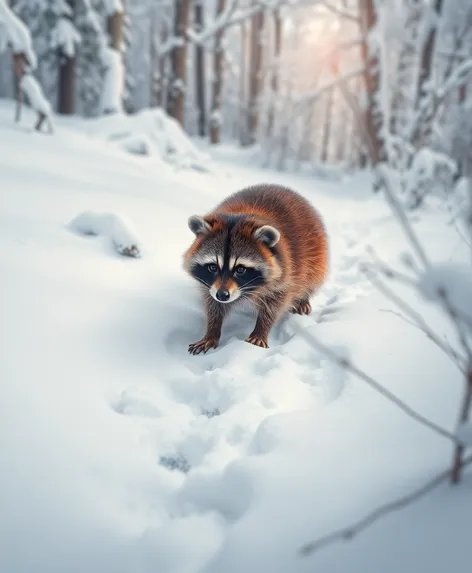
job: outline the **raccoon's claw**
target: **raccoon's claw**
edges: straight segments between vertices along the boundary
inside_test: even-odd
[[[246,340],[246,342],[250,343],[256,346],[263,348],[269,348],[267,341],[263,339],[256,336],[250,335]]]
[[[294,305],[290,310],[291,313],[294,314],[304,315],[308,315],[312,312],[312,308],[310,302],[306,301],[301,301],[294,303]]]
[[[197,355],[202,352],[206,354],[209,349],[215,349],[219,346],[219,342],[217,339],[207,338],[206,337],[196,342],[189,345],[188,352],[193,355]]]

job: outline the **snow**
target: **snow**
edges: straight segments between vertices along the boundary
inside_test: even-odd
[[[123,11],[123,5],[122,0],[105,0],[105,10],[108,15],[111,15],[115,13],[122,13]]]
[[[78,129],[85,130],[91,134],[113,142],[119,147],[137,155],[150,155],[157,161],[164,161],[178,168],[190,168],[200,171],[207,171],[212,169],[208,154],[197,147],[192,141],[188,139],[179,123],[174,119],[170,117],[160,108],[143,110],[130,116],[120,113],[115,114],[81,124]]]
[[[74,573],[112,571],[116,573],[288,573],[359,573],[467,570],[472,512],[470,472],[453,490],[446,483],[410,506],[383,519],[349,542],[341,542],[305,558],[298,553],[303,544],[352,523],[377,507],[417,488],[451,464],[453,444],[413,420],[378,393],[312,347],[303,333],[317,338],[363,370],[420,413],[455,435],[464,386],[459,370],[426,336],[389,311],[396,307],[372,287],[357,267],[369,243],[388,264],[398,267],[408,245],[383,198],[371,194],[369,174],[359,174],[339,182],[264,170],[251,164],[250,153],[225,145],[212,149],[211,169],[194,170],[191,160],[176,167],[167,160],[165,142],[178,150],[198,150],[178,129],[171,131],[162,111],[85,121],[59,117],[55,136],[46,137],[12,125],[13,103],[0,103],[1,241],[1,383],[0,570],[10,573]],[[186,346],[200,337],[205,326],[197,287],[182,271],[182,254],[193,239],[186,222],[190,214],[205,212],[242,185],[270,180],[293,186],[310,199],[323,214],[330,237],[330,278],[313,300],[313,317],[286,316],[271,333],[268,351],[243,342],[255,322],[248,308],[234,314],[225,325],[220,348],[203,356],[189,356]],[[435,267],[448,261],[460,267],[470,262],[470,252],[447,221],[447,212],[429,207],[413,223]],[[138,234],[146,253],[137,260],[125,258],[70,230],[101,233],[104,241],[114,240],[116,228],[109,223],[120,221],[124,242]],[[400,294],[446,339],[454,342],[455,332],[444,314],[416,291],[399,285]],[[135,136],[139,128],[164,155],[139,156],[123,150],[111,136],[126,133]],[[201,166],[206,155],[198,149]]]
[[[25,93],[28,98],[29,102],[33,109],[43,114],[49,118],[52,114],[52,109],[50,104],[46,99],[38,82],[34,76],[30,74],[25,74],[20,81],[20,88]]]
[[[105,68],[105,75],[103,85],[101,92],[100,113],[115,113],[122,112],[122,97],[124,82],[124,71],[121,53],[107,46],[103,46],[101,53],[102,62]]]
[[[112,244],[115,249],[119,254],[126,255],[138,256],[142,250],[141,241],[135,228],[133,223],[125,216],[112,213],[96,213],[88,211],[82,213],[77,216],[70,222],[69,227],[74,231],[80,234],[92,236],[104,235]]]
[[[6,0],[0,0],[0,22],[4,27],[8,39],[12,47],[14,53],[24,53],[27,58],[29,66],[33,69],[37,66],[37,59],[32,44],[30,32],[20,19],[16,16],[6,3]]]
[[[50,43],[51,49],[58,48],[69,58],[73,57],[76,51],[76,47],[81,41],[81,36],[70,19],[61,17],[57,21],[51,32]]]

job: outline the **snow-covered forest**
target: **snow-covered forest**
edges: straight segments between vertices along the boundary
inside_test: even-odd
[[[472,1],[468,0],[0,0],[0,291],[2,326],[0,333],[0,572],[5,573],[390,573],[440,573],[470,570],[469,540],[472,521]],[[219,347],[196,357],[187,348],[201,334],[205,320],[199,293],[182,268],[182,256],[194,239],[187,221],[192,214],[204,215],[231,192],[264,181],[294,188],[320,210],[329,237],[329,277],[311,299],[311,316],[283,315],[270,333],[268,349],[245,344],[255,317],[244,305],[225,324]]]
[[[189,135],[206,138],[214,144],[227,139],[238,141],[241,146],[260,144],[263,163],[282,169],[298,169],[307,164],[351,169],[386,161],[402,171],[410,167],[415,155],[416,178],[421,164],[431,160],[447,173],[450,159],[462,168],[469,162],[471,115],[468,110],[472,41],[472,6],[460,0],[425,1],[421,0],[185,0],[17,0],[10,2],[12,11],[28,29],[31,40],[11,38],[5,0],[0,61],[0,97],[13,97],[26,69],[31,69],[54,113],[91,117],[124,111],[132,114],[144,109],[159,107],[178,121]],[[428,155],[414,152],[427,149]]]

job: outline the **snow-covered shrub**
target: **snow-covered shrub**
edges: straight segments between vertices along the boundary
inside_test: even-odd
[[[405,175],[405,184],[406,204],[407,208],[412,209],[419,207],[426,195],[431,194],[442,194],[446,191],[452,189],[455,176],[457,171],[457,165],[450,157],[443,153],[425,147],[421,149],[415,154],[410,168]]]
[[[210,159],[207,155],[198,150],[177,121],[169,116],[160,108],[149,110],[144,110],[134,115],[116,114],[96,119],[90,122],[88,126],[89,130],[99,136],[112,141],[126,151],[135,154],[155,156],[179,167],[190,168],[207,172]]]

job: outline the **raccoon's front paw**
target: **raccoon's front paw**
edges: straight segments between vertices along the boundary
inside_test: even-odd
[[[312,308],[310,302],[305,300],[306,301],[297,301],[293,303],[293,307],[289,311],[294,314],[304,315],[308,315],[312,312]]]
[[[250,343],[256,346],[263,348],[269,348],[268,343],[266,338],[262,338],[254,335],[250,335],[246,340],[246,342]]]
[[[194,343],[190,344],[188,348],[188,352],[193,355],[197,355],[201,353],[201,352],[205,353],[212,348],[215,349],[219,346],[219,339],[213,338],[205,337],[202,339]]]

